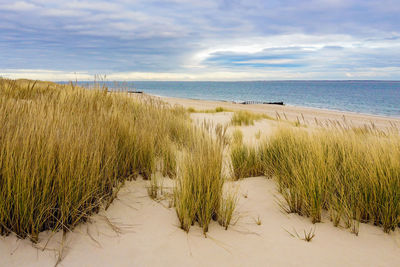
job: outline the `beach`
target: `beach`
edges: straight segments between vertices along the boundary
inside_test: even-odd
[[[279,204],[282,198],[273,179],[261,176],[226,182],[225,186],[237,191],[238,201],[232,222],[227,231],[215,222],[211,222],[206,238],[201,228],[195,225],[187,233],[180,228],[175,209],[168,202],[167,198],[151,199],[148,195],[149,182],[139,177],[136,181],[127,181],[107,210],[101,209],[99,213],[91,216],[88,222],[82,223],[66,234],[46,232],[40,234],[38,244],[33,244],[27,239],[20,240],[13,234],[0,237],[0,257],[4,266],[52,266],[56,263],[60,266],[304,266],[398,266],[398,255],[400,255],[400,233],[398,229],[388,234],[370,223],[360,223],[358,236],[350,233],[348,229],[333,226],[327,213],[323,213],[321,223],[313,224],[308,218],[294,214],[286,214]],[[202,110],[214,109],[219,106],[231,110],[244,110],[266,114],[274,118],[277,113],[291,121],[295,121],[299,118],[307,124],[314,125],[316,120],[321,122],[338,121],[351,123],[357,126],[374,123],[378,127],[387,127],[400,124],[400,120],[391,118],[333,111],[287,106],[265,105],[244,105],[218,101],[207,101],[162,97],[163,101],[175,105]],[[280,124],[275,120],[262,119],[249,126],[228,126],[228,134],[239,128],[243,132],[244,143],[256,143],[260,137],[254,137],[260,132],[261,139],[271,135]],[[191,119],[199,124],[204,121],[228,125],[234,112],[202,113],[191,113]],[[170,178],[163,178],[163,185],[166,191],[170,190],[174,183]],[[305,242],[302,238],[306,232],[314,231],[315,235],[311,242]]]
[[[57,259],[61,243],[63,247],[63,259],[58,266],[227,266],[381,266],[398,266],[398,256],[400,252],[400,235],[398,229],[395,233],[385,234],[379,227],[361,224],[359,236],[354,236],[347,230],[333,227],[328,219],[314,226],[307,218],[296,215],[285,215],[276,203],[277,191],[273,181],[264,177],[256,177],[243,180],[234,184],[240,187],[240,198],[236,217],[238,221],[226,231],[216,223],[212,223],[206,239],[199,227],[193,227],[188,234],[181,229],[174,209],[152,200],[147,196],[146,187],[147,181],[140,180],[127,183],[107,211],[94,216],[89,223],[82,224],[66,236],[62,243],[62,233],[57,233],[42,251],[49,234],[44,234],[40,243],[33,246],[29,240],[19,240],[14,236],[0,237],[0,252],[3,266],[53,266]],[[288,232],[303,232],[315,227],[316,236],[310,243],[291,236]],[[106,217],[120,230],[114,231],[105,218]],[[258,217],[261,221],[261,225],[255,224]]]
[[[307,1],[181,1],[88,1],[0,0],[0,267],[129,267],[133,266],[222,267],[303,267],[400,267],[400,1],[325,0]]]
[[[186,108],[190,108],[190,107],[201,110],[208,109],[214,109],[217,107],[223,107],[234,110],[245,110],[258,113],[264,113],[275,119],[277,115],[284,119],[286,115],[288,120],[294,121],[298,120],[303,121],[303,117],[306,124],[315,124],[316,120],[325,124],[334,121],[350,124],[354,126],[371,125],[371,123],[380,128],[390,127],[392,123],[400,127],[400,118],[350,112],[330,110],[296,106],[260,104],[242,104],[226,101],[216,101],[166,97],[158,97],[161,99],[172,105],[180,105]]]

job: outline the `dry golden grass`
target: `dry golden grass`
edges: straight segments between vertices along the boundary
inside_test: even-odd
[[[227,112],[231,112],[232,110],[222,107],[219,106],[214,109],[201,110],[197,110],[192,107],[187,108],[188,112],[193,113],[214,113]]]
[[[294,212],[311,218],[314,223],[322,221],[322,210],[328,211],[335,226],[342,225],[350,229],[353,233],[358,234],[358,222],[370,222],[382,226],[385,233],[393,230],[400,225],[400,137],[397,131],[393,129],[385,131],[367,127],[358,128],[344,127],[329,128],[310,131],[303,128],[285,127],[279,130],[256,151],[249,154],[249,148],[242,148],[239,153],[232,149],[231,158],[239,162],[233,165],[239,166],[249,164],[244,170],[256,169],[261,165],[264,173],[272,174],[276,179],[285,202],[283,206],[287,212]],[[262,164],[257,163],[250,154],[257,154]]]
[[[257,176],[264,175],[264,170],[258,148],[254,146],[249,146],[242,143],[236,143],[231,146],[231,159],[233,174],[234,178],[237,180],[241,178]]]
[[[40,231],[47,230],[67,230],[86,220],[91,213],[98,211],[101,206],[107,206],[115,196],[118,187],[126,179],[131,179],[140,174],[149,179],[161,164],[163,174],[175,176],[176,168],[174,147],[184,143],[190,131],[190,120],[186,111],[178,108],[173,109],[166,105],[148,98],[138,100],[123,94],[112,94],[100,89],[87,90],[73,85],[60,85],[45,82],[17,81],[2,79],[0,83],[0,123],[2,127],[0,131],[0,233],[5,234],[13,231],[20,237],[27,237],[36,242]]]
[[[192,125],[188,112],[182,107],[171,107],[163,102],[147,97],[134,98],[124,93],[109,93],[105,87],[98,86],[89,90],[78,87],[73,84],[63,85],[47,82],[35,82],[27,80],[15,80],[0,79],[0,123],[3,127],[0,131],[0,234],[7,234],[13,232],[22,238],[28,237],[36,243],[41,230],[70,230],[102,207],[107,208],[126,179],[132,179],[139,175],[150,180],[149,195],[156,200],[163,192],[161,174],[172,178],[177,177],[174,200],[178,216],[184,229],[188,231],[190,227],[196,220],[206,233],[211,219],[219,220],[224,227],[228,227],[235,206],[231,197],[223,198],[222,154],[226,141],[225,134],[226,128],[209,126],[197,127]],[[177,154],[183,155],[184,160],[178,160]]]
[[[226,189],[225,189],[224,193],[219,206],[219,211],[217,212],[218,218],[218,222],[219,222],[221,226],[225,227],[225,230],[227,230],[232,221],[234,212],[236,208],[238,201],[238,189],[230,188]]]
[[[259,120],[266,119],[273,120],[273,118],[265,114],[260,114],[247,111],[239,110],[241,111],[235,111],[232,117],[231,122],[232,125],[240,126],[244,125],[246,126],[250,125],[254,125],[254,122]]]
[[[234,179],[239,180],[237,179],[248,177],[264,175],[264,170],[261,159],[260,149],[255,146],[251,146],[243,144],[243,133],[237,128],[232,134],[232,140],[230,148],[230,156],[233,175]]]
[[[222,175],[223,152],[226,144],[225,131],[227,129],[220,126],[213,127],[205,124],[198,130],[194,125],[192,133],[191,143],[187,144],[182,166],[178,175],[174,192],[176,210],[182,229],[188,232],[190,228],[196,221],[203,230],[205,235],[212,220],[219,220],[222,226],[227,228],[230,222],[232,215],[236,203],[232,197],[223,197],[223,186],[226,178]]]

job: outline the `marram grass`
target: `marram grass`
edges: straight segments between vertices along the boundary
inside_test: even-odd
[[[230,150],[230,157],[233,177],[236,181],[241,178],[257,176],[264,175],[265,173],[262,159],[262,155],[261,151],[258,146],[254,145],[245,145],[243,142],[243,133],[237,128],[232,134]]]
[[[262,162],[260,153],[256,146],[249,146],[242,143],[234,143],[231,147],[231,161],[232,165],[233,177],[237,180],[241,178],[259,176],[264,174],[263,162]]]
[[[236,206],[236,193],[224,193],[223,189],[225,178],[222,172],[223,158],[223,153],[226,142],[225,133],[227,129],[218,125],[215,127],[205,124],[199,130],[192,130],[192,142],[186,146],[186,150],[174,190],[174,195],[176,210],[182,229],[188,232],[191,226],[197,222],[202,229],[204,234],[208,231],[209,225],[212,220],[217,221],[227,229],[231,221],[233,212]],[[197,126],[192,128],[196,129]]]
[[[96,89],[88,90],[71,85],[61,85],[23,80],[17,81],[0,79],[0,185],[0,234],[7,234],[13,232],[22,238],[27,237],[37,242],[39,232],[46,230],[66,230],[72,228],[80,222],[87,220],[89,215],[110,202],[123,181],[141,174],[146,178],[150,178],[160,164],[165,175],[176,175],[175,147],[183,144],[189,135],[190,122],[187,112],[178,108],[173,109],[163,103],[145,98],[138,100],[121,93],[109,93],[105,90]]]
[[[231,112],[231,110],[220,106],[219,106],[214,109],[198,110],[194,109],[196,108],[190,107],[187,109],[189,113],[214,113],[227,112]]]
[[[332,128],[309,131],[304,129],[292,127],[285,127],[278,131],[257,150],[265,173],[271,173],[276,179],[285,202],[284,206],[287,211],[310,217],[314,223],[322,220],[322,212],[326,210],[335,226],[342,225],[351,229],[353,233],[358,234],[358,222],[369,222],[381,226],[386,233],[400,226],[400,137],[398,132],[374,130],[362,131],[358,129]],[[234,149],[231,156],[236,158]]]
[[[211,220],[218,220],[226,229],[230,223],[236,203],[233,195],[223,196],[222,154],[227,141],[225,135],[226,128],[220,126],[212,127],[205,125],[201,127],[193,126],[185,108],[173,107],[146,97],[135,98],[123,93],[109,93],[105,87],[99,87],[90,90],[71,85],[59,85],[55,83],[0,79],[0,123],[3,127],[0,131],[0,234],[14,233],[21,238],[29,237],[32,241],[36,242],[41,231],[70,230],[102,207],[106,208],[115,197],[118,190],[126,179],[132,179],[140,174],[146,179],[150,179],[149,195],[154,198],[158,197],[159,190],[162,186],[156,172],[172,178],[176,177],[175,206],[182,228],[188,231],[191,225],[197,221],[206,233]],[[177,160],[177,152],[183,156],[183,160]]]
[[[259,120],[266,119],[273,120],[273,118],[265,114],[257,113],[250,112],[250,111],[241,110],[239,111],[235,111],[232,117],[231,122],[232,125],[240,126],[245,125],[245,126],[254,125],[254,122]]]

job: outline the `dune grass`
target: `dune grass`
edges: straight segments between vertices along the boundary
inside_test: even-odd
[[[195,142],[195,146],[191,152],[186,154],[184,160],[181,175],[178,176],[177,183],[175,190],[175,199],[177,214],[180,221],[182,229],[188,232],[190,228],[196,221],[203,228],[203,232],[206,233],[211,219],[216,219],[216,215],[220,204],[224,179],[221,172],[222,164],[222,149],[217,146],[214,142],[201,135],[197,137],[203,139],[199,142]]]
[[[233,216],[235,210],[238,202],[238,189],[228,188],[230,189],[226,189],[223,193],[217,214],[218,216],[218,222],[219,222],[221,226],[225,227],[226,231],[231,223]]]
[[[258,147],[246,145],[242,143],[236,143],[231,146],[231,150],[230,155],[232,167],[233,177],[236,180],[247,177],[251,177],[264,175],[264,169],[263,165],[262,156],[259,152]]]
[[[237,180],[241,178],[259,176],[264,174],[264,170],[261,159],[261,155],[258,153],[258,149],[256,147],[252,146],[245,145],[241,143],[242,144],[234,144],[231,148],[231,158],[233,173],[234,178]]]
[[[140,174],[145,178],[150,178],[160,165],[164,174],[175,176],[176,170],[174,146],[182,145],[188,138],[190,130],[190,120],[185,109],[172,108],[162,103],[148,98],[136,99],[120,93],[109,93],[104,88],[88,90],[74,86],[24,80],[20,81],[0,79],[0,159],[0,234],[15,232],[20,238],[28,237],[33,241],[37,241],[39,232],[46,230],[69,230],[82,221],[87,220],[90,214],[98,211],[100,207],[107,206],[114,197],[119,186],[124,180],[133,178]]]
[[[235,129],[232,134],[231,140],[231,144],[235,145],[236,144],[241,144],[243,141],[243,132],[239,129]]]
[[[268,119],[273,120],[273,118],[265,114],[261,114],[255,113],[248,111],[241,110],[239,111],[235,111],[232,117],[231,122],[232,125],[239,126],[245,125],[246,126],[250,125],[254,125],[254,122],[260,120],[264,119]]]
[[[211,220],[218,220],[226,229],[230,222],[235,205],[232,198],[223,196],[222,154],[226,144],[225,127],[193,126],[186,109],[179,107],[172,108],[164,103],[145,96],[136,98],[124,93],[109,93],[106,87],[99,86],[90,90],[78,87],[73,84],[63,85],[47,82],[35,82],[27,80],[14,80],[0,79],[0,122],[3,127],[0,131],[0,234],[14,233],[21,238],[29,237],[33,242],[38,241],[40,231],[48,230],[55,231],[59,230],[68,231],[103,207],[107,208],[124,182],[139,175],[151,181],[148,190],[150,197],[157,199],[162,192],[162,175],[177,179],[174,197],[177,214],[183,229],[187,231],[196,220],[206,233]],[[178,160],[178,155],[182,155],[183,160]]]
[[[187,109],[189,113],[214,113],[227,112],[231,112],[231,110],[220,106],[219,106],[214,109],[197,110],[195,108],[191,107],[190,107]]]
[[[221,225],[227,229],[232,217],[236,204],[235,198],[230,195],[224,197],[224,193],[223,189],[225,178],[222,172],[223,156],[224,147],[226,146],[225,130],[220,125],[214,126],[203,124],[200,131],[192,131],[193,137],[193,142],[186,147],[187,151],[184,155],[183,163],[177,178],[174,193],[176,210],[182,229],[188,232],[191,226],[196,222],[202,227],[205,236],[211,220],[219,221]]]
[[[335,226],[342,225],[350,229],[353,233],[358,234],[358,222],[369,222],[382,226],[385,232],[389,232],[399,226],[400,220],[400,137],[398,132],[386,132],[369,128],[350,128],[322,129],[311,131],[293,127],[285,127],[278,131],[257,150],[256,154],[260,155],[264,172],[273,174],[277,181],[285,202],[283,206],[287,211],[310,217],[314,223],[322,221],[322,212],[326,209]],[[243,157],[240,161],[245,161],[247,157]]]
[[[241,178],[257,176],[264,175],[264,170],[262,158],[261,151],[258,146],[252,145],[247,145],[243,144],[243,133],[237,128],[232,134],[232,140],[230,148],[230,157],[232,169],[233,177],[236,181]]]

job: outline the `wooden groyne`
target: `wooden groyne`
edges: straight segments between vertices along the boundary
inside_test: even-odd
[[[278,105],[284,105],[284,102],[280,101],[276,102],[271,102],[255,101],[242,101],[244,102],[239,102],[239,104],[263,104]]]

